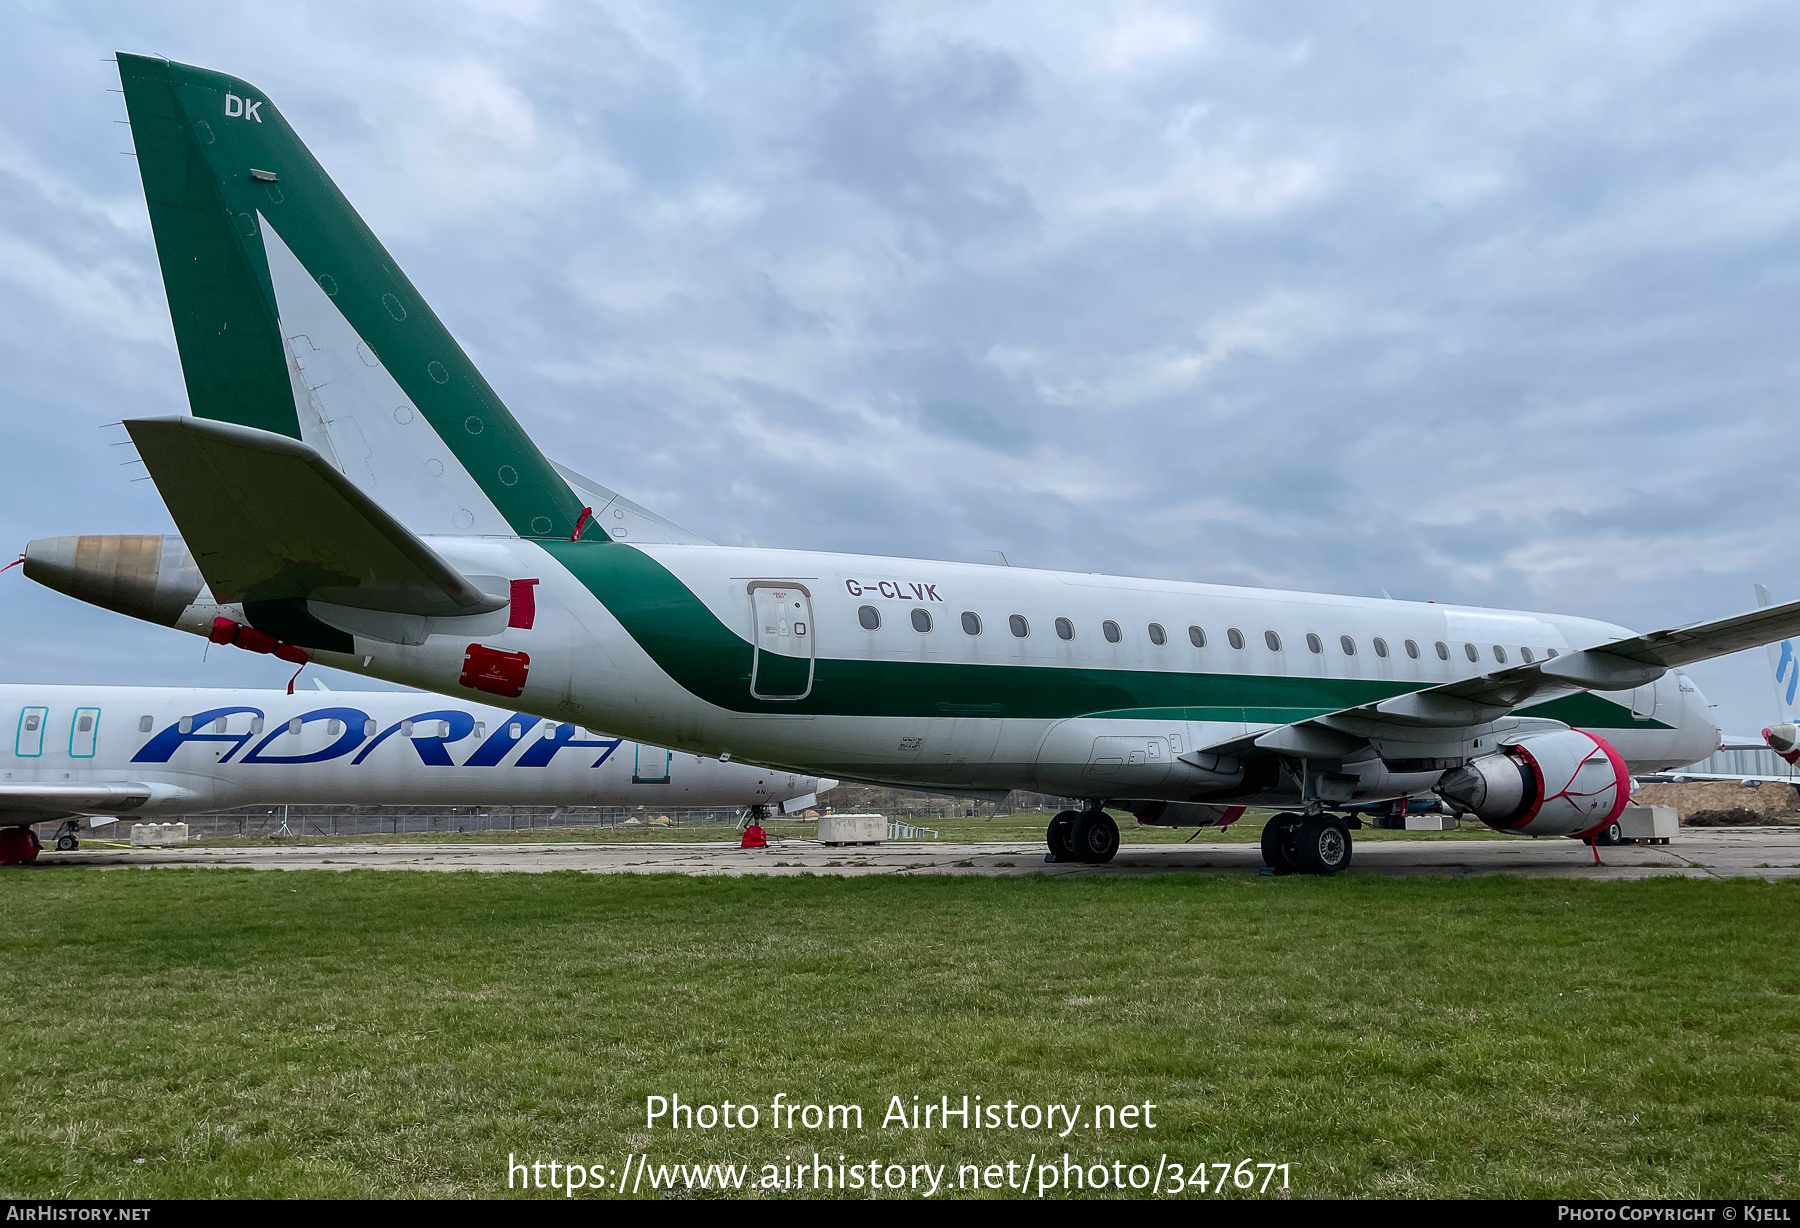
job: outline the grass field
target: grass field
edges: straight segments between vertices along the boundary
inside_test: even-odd
[[[957,1166],[1071,1154],[1089,1163],[1287,1162],[1294,1195],[1782,1196],[1793,1173],[1800,1058],[1800,888],[1756,882],[1310,879],[1186,876],[1145,879],[700,879],[622,876],[37,869],[4,874],[0,1017],[14,1045],[0,1083],[0,1193],[9,1196],[506,1195],[508,1155],[618,1168],[628,1155],[778,1164],[791,1155]],[[1155,1130],[915,1131],[879,1127],[889,1099],[969,1095],[992,1102],[1154,1105]],[[758,1130],[646,1130],[644,1097],[678,1092],[687,1101],[761,1104]],[[863,1131],[771,1129],[768,1106],[780,1092],[790,1101],[862,1105]]]

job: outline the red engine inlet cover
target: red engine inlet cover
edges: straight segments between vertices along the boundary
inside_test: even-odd
[[[508,652],[472,643],[467,648],[463,671],[459,679],[461,685],[482,691],[511,698],[520,696],[526,683],[530,657],[525,652]]]
[[[1537,797],[1522,816],[1506,826],[1508,830],[1539,835],[1566,835],[1586,840],[1603,830],[1617,818],[1630,798],[1630,773],[1619,752],[1607,742],[1587,732],[1573,729],[1523,738],[1510,751],[1528,763],[1537,782]]]

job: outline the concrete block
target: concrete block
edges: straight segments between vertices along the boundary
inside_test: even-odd
[[[1625,806],[1618,819],[1621,835],[1629,839],[1665,841],[1677,835],[1679,828],[1677,812],[1674,807],[1666,805],[1642,805],[1632,804]]]
[[[1405,818],[1405,831],[1448,831],[1457,829],[1457,820],[1454,816],[1432,813],[1424,814],[1408,814]]]
[[[833,814],[821,816],[818,820],[818,838],[821,844],[830,845],[863,844],[880,844],[887,834],[887,818],[879,814]]]

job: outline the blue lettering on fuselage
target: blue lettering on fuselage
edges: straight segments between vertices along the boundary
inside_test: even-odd
[[[577,728],[571,724],[563,723],[554,726],[551,736],[537,738],[520,756],[514,765],[521,768],[542,767],[548,766],[557,751],[566,747],[604,747],[603,753],[589,766],[598,768],[621,744],[622,739],[612,739],[584,740],[576,738]]]
[[[539,722],[539,718],[522,713],[516,713],[497,725],[495,730],[465,762],[463,766],[478,767],[496,766]]]
[[[227,761],[254,735],[248,730],[241,734],[218,732],[201,732],[217,720],[246,712],[256,719],[264,716],[261,709],[245,706],[234,706],[213,709],[182,718],[159,733],[143,746],[132,758],[132,763],[166,763],[180,746],[188,742],[230,742],[234,745],[219,761]],[[188,725],[186,733],[181,729],[184,722]]]
[[[289,732],[291,721],[271,732],[239,762],[244,763],[302,764],[320,762],[336,758],[348,753],[368,737],[366,726],[372,721],[365,711],[346,707],[327,707],[304,713],[297,719],[303,724],[319,720],[335,719],[344,722],[344,730],[330,746],[314,751],[297,755],[266,755],[262,752],[276,739]]]
[[[446,743],[459,741],[473,732],[475,721],[470,713],[448,710],[434,710],[415,715],[392,725],[380,733],[361,750],[353,761],[353,765],[362,763],[381,743],[404,726],[407,722],[442,721],[447,723],[450,731],[445,735],[421,736],[415,732],[409,739],[423,763],[429,766],[456,766],[446,750]]]
[[[309,764],[340,758],[360,748],[351,765],[358,765],[409,722],[443,721],[449,730],[441,735],[407,737],[426,766],[457,766],[446,747],[472,735],[477,724],[470,712],[434,709],[397,721],[371,738],[367,730],[375,723],[365,711],[347,706],[315,709],[279,724],[237,762],[245,764]],[[576,735],[585,731],[566,723],[548,724],[530,714],[514,713],[489,734],[461,766],[490,767],[501,764],[521,743],[530,742],[513,766],[529,768],[548,767],[563,748],[598,748],[602,751],[589,767],[602,766],[624,742],[618,738],[583,738]],[[256,734],[249,730],[242,733],[206,732],[214,722],[240,713],[263,719],[262,709],[244,706],[219,708],[184,717],[157,733],[130,761],[137,763],[165,763],[186,742],[226,742],[232,745],[218,760],[228,763]],[[293,719],[305,724],[321,720],[341,720],[345,728],[328,747],[291,755],[267,753],[277,739],[290,732]],[[539,737],[529,736],[542,725]]]

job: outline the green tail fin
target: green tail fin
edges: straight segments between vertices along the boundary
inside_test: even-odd
[[[264,94],[237,78],[156,58],[118,54],[119,69],[193,414],[315,441],[381,502],[427,468],[439,475],[444,461],[414,452],[446,452],[461,469],[459,488],[423,493],[453,509],[445,514],[460,530],[491,531],[502,522],[520,536],[568,538],[580,518],[581,502],[523,430],[412,284]],[[350,382],[311,378],[315,362],[343,361],[346,355],[296,353],[295,329],[283,329],[283,316],[305,312],[329,317],[374,374],[348,362]],[[345,437],[328,435],[342,409],[309,411],[308,398],[328,382],[337,397],[349,386],[369,404],[359,411],[368,427],[383,415],[387,436],[351,424]],[[410,424],[415,411],[436,435],[423,443],[409,435],[406,456],[391,455],[394,417]],[[311,281],[294,289],[301,268]]]

